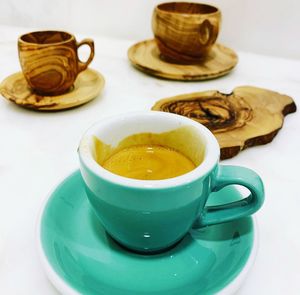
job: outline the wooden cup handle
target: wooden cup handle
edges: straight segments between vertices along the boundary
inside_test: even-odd
[[[213,39],[216,38],[216,34],[214,31],[214,26],[207,20],[206,20],[200,25],[199,30],[199,39],[200,43],[204,46],[211,44]]]
[[[89,64],[90,64],[94,57],[94,41],[92,39],[86,38],[88,39],[83,39],[82,41],[77,43],[77,51],[79,47],[83,45],[88,45],[90,48],[90,54],[88,60],[85,62],[83,62],[78,59],[78,73],[79,73],[87,68]]]

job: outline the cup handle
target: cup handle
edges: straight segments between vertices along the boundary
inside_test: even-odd
[[[216,176],[213,182],[212,192],[215,192],[220,190],[227,185],[237,184],[246,187],[250,191],[250,195],[247,198],[234,202],[216,206],[206,206],[203,211],[199,219],[194,226],[194,228],[206,226],[230,221],[253,214],[261,207],[264,201],[264,188],[263,183],[258,174],[248,168],[236,166],[224,166],[220,165]]]
[[[92,39],[86,38],[88,39],[84,39],[80,42],[77,42],[77,51],[79,47],[83,45],[88,45],[90,48],[90,53],[89,57],[86,62],[81,62],[78,58],[78,73],[79,73],[87,68],[89,64],[90,64],[94,57],[94,41]]]
[[[211,24],[210,21],[206,20],[200,25],[199,30],[199,42],[204,46],[206,46],[213,43],[216,38],[216,34],[215,32],[214,25]]]

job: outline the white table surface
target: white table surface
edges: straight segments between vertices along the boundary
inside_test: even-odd
[[[42,203],[49,193],[61,180],[78,167],[78,160],[76,151],[81,135],[91,124],[104,117],[118,113],[150,109],[157,99],[185,93],[215,89],[229,93],[235,86],[250,85],[271,89],[292,96],[298,105],[300,104],[300,60],[283,59],[242,52],[238,52],[239,62],[235,70],[225,77],[205,82],[177,82],[157,79],[142,73],[132,67],[127,58],[127,48],[138,40],[119,40],[93,36],[78,36],[83,37],[93,37],[96,45],[96,56],[90,67],[100,71],[106,79],[105,88],[101,95],[91,102],[78,108],[62,112],[50,113],[35,112],[21,108],[4,99],[0,99],[0,257],[0,294],[10,294],[53,295],[58,293],[46,278],[38,258],[36,244],[36,221]],[[298,169],[300,165],[300,138],[299,134],[300,116],[298,111],[286,117],[283,128],[270,144],[247,149],[234,158],[222,163],[246,166],[258,172],[264,181],[266,194],[264,207],[256,214],[260,238],[257,260],[238,294],[242,295],[265,294],[300,294],[300,185]],[[20,70],[16,43],[17,37],[29,29],[0,26],[0,80],[15,72]]]

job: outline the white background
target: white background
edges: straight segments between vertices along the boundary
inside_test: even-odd
[[[78,168],[77,147],[82,133],[92,124],[103,117],[129,111],[148,110],[158,99],[185,93],[215,89],[229,93],[235,86],[250,85],[267,88],[292,96],[299,107],[300,79],[300,1],[236,0],[210,1],[221,8],[223,15],[223,25],[219,40],[239,53],[239,62],[235,70],[227,76],[210,81],[186,83],[155,79],[132,68],[127,59],[127,48],[136,42],[152,36],[150,20],[155,1],[145,0],[112,1],[90,0],[0,0],[0,81],[15,72],[20,71],[16,42],[18,36],[30,30],[57,28],[74,33],[79,40],[85,37],[92,37],[96,44],[96,55],[90,67],[102,72],[106,80],[105,89],[99,97],[84,106],[63,112],[53,113],[31,112],[0,98],[0,295],[54,295],[59,294],[46,278],[37,256],[35,237],[35,230],[38,213],[44,198],[64,177]],[[223,163],[246,166],[258,172],[264,181],[266,190],[266,201],[262,209],[256,214],[260,233],[260,243],[258,255],[253,269],[238,295],[250,295],[281,294],[300,295],[300,236],[299,221],[300,196],[299,192],[300,140],[299,133],[300,111],[287,116],[282,129],[270,144],[251,148]]]
[[[151,18],[153,6],[164,1],[151,0],[25,0],[0,0],[0,23],[5,24],[31,27],[37,29],[47,29],[52,28],[68,30],[72,32],[95,33],[108,36],[129,39],[145,39],[152,36],[151,27]],[[221,9],[223,17],[223,22],[219,40],[235,49],[278,56],[300,58],[300,0],[213,0],[201,2],[206,3],[212,3]]]

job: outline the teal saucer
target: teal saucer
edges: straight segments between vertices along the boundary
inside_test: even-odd
[[[41,261],[50,280],[62,294],[75,294],[140,295],[166,295],[222,294],[231,294],[238,289],[254,260],[257,246],[257,239],[255,225],[252,218],[244,218],[237,221],[219,225],[210,226],[200,230],[192,230],[184,239],[171,249],[161,254],[149,255],[141,255],[126,250],[107,235],[101,224],[96,219],[86,197],[80,172],[76,171],[68,177],[53,191],[43,209],[40,218],[38,226],[38,242]],[[214,193],[210,200],[210,205],[237,200],[241,198],[241,194],[231,186],[218,193]]]

